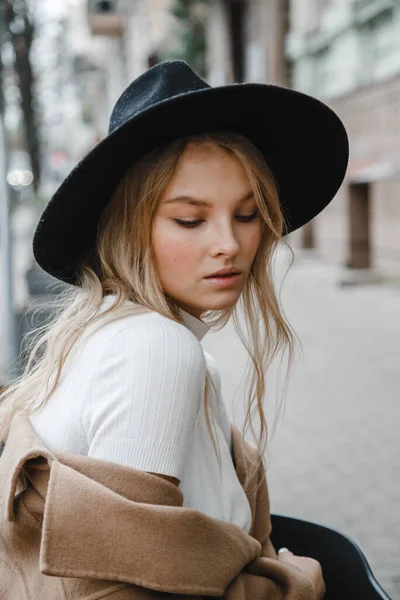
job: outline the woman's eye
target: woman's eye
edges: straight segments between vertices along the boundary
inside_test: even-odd
[[[237,216],[238,219],[244,222],[248,222],[256,218],[258,211],[256,211],[250,215]]]
[[[180,225],[186,227],[194,227],[201,223],[201,220],[193,221],[187,221],[176,219],[174,219],[178,225]]]
[[[202,220],[187,221],[178,219],[174,219],[178,224],[184,227],[195,227],[199,225],[202,221]],[[238,215],[236,218],[241,222],[249,222],[256,218],[257,214],[257,211],[250,215],[241,215],[243,216]]]

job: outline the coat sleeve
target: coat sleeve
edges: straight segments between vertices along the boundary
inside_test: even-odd
[[[251,596],[261,597],[265,600],[317,600],[311,580],[296,566],[279,561],[274,547],[270,538],[271,531],[270,504],[264,462],[260,466],[258,474],[258,488],[255,500],[254,519],[252,535],[261,542],[261,550],[260,557],[251,563],[246,570],[253,579],[248,581],[247,586],[251,590]]]

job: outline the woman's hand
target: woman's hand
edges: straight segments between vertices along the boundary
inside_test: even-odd
[[[282,562],[293,564],[307,575],[311,581],[314,587],[316,600],[321,600],[325,593],[326,589],[321,567],[320,563],[316,560],[312,558],[294,555],[291,551],[284,551],[278,555],[278,560]]]

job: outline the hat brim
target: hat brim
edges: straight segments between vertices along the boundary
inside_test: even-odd
[[[175,96],[152,105],[149,109],[137,114],[104,138],[78,163],[56,191],[42,213],[33,237],[33,254],[39,265],[48,273],[65,282],[75,284],[79,266],[95,242],[99,218],[120,180],[132,164],[154,147],[181,136],[204,131],[231,130],[243,133],[261,152],[275,177],[288,234],[307,223],[322,211],[334,197],[344,179],[349,157],[348,138],[343,124],[334,111],[317,99],[297,91],[266,84],[244,83],[214,88],[207,88]]]

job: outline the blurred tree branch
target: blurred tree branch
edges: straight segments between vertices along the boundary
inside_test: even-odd
[[[182,30],[180,38],[182,48],[178,55],[168,56],[171,58],[177,58],[185,60],[202,78],[206,75],[205,70],[205,17],[208,0],[176,0],[171,12],[182,25]]]
[[[34,35],[34,27],[26,0],[2,0],[5,27],[13,46],[15,58],[14,67],[20,89],[21,107],[23,117],[27,148],[30,158],[33,176],[33,185],[36,193],[40,180],[40,149],[37,118],[34,106],[34,79],[30,59],[30,51]]]

